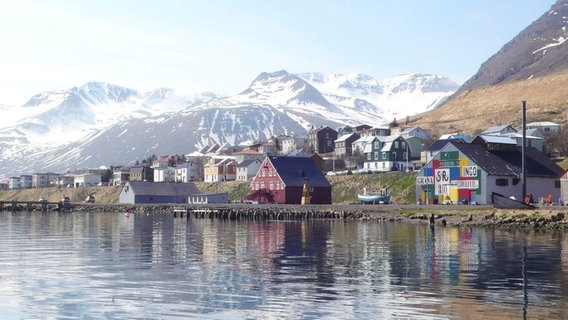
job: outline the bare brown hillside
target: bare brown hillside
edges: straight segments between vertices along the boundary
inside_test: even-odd
[[[442,134],[456,132],[474,135],[492,126],[509,124],[519,130],[522,122],[522,101],[525,100],[527,104],[527,122],[550,121],[565,125],[568,106],[568,73],[561,74],[513,82],[471,90],[461,92],[444,105],[434,110],[414,117],[411,124],[431,131],[434,136],[438,136]]]

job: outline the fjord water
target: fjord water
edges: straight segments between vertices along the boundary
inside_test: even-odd
[[[514,232],[474,228],[434,227],[422,224],[328,221],[232,221],[173,217],[168,214],[131,215],[128,219],[123,213],[51,213],[1,212],[0,217],[0,319],[353,319],[568,319],[568,239],[566,234],[549,232]]]

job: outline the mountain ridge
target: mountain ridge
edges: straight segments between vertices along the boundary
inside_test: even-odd
[[[73,167],[126,164],[141,160],[153,154],[189,153],[200,147],[215,143],[229,143],[235,145],[245,142],[266,140],[272,136],[285,135],[306,135],[309,128],[327,125],[334,127],[364,123],[374,125],[389,123],[391,114],[363,98],[376,98],[351,89],[353,96],[334,91],[336,87],[327,88],[325,83],[319,83],[320,88],[299,76],[281,70],[273,73],[262,73],[253,80],[248,88],[235,95],[223,96],[210,93],[183,97],[167,89],[161,89],[145,93],[99,82],[92,82],[68,91],[34,96],[26,105],[27,112],[21,121],[0,129],[0,172],[6,175],[34,172],[67,170]],[[429,80],[418,81],[419,76],[407,76],[417,83],[408,86],[415,88],[409,100],[420,98],[420,88],[429,85]],[[428,91],[425,105],[429,107],[436,101],[452,94],[445,88],[435,95]],[[408,94],[408,90],[390,94],[390,98]],[[372,76],[351,76],[372,81]],[[58,142],[41,140],[51,138],[61,138]],[[379,103],[390,102],[385,96]],[[24,163],[17,160],[23,157],[28,160]],[[399,104],[399,109],[408,109]],[[354,81],[352,87],[359,87]],[[458,86],[454,82],[454,91]]]

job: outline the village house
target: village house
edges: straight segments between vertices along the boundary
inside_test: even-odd
[[[400,135],[394,136],[379,136],[372,140],[372,143],[367,144],[364,150],[364,168],[370,171],[384,172],[391,171],[403,171],[408,169],[412,169],[414,165],[410,156],[406,140]]]
[[[264,155],[277,155],[278,149],[277,151],[277,147],[275,141],[271,140],[270,141],[260,144],[260,146],[258,149],[258,151]]]
[[[187,203],[189,196],[200,193],[195,184],[191,183],[159,182],[127,181],[121,190],[119,197],[119,203],[124,204],[141,204],[164,203]]]
[[[200,176],[199,171],[199,167],[196,162],[190,161],[191,162],[177,163],[175,167],[175,182],[180,182],[185,183],[198,180]]]
[[[236,178],[236,162],[234,157],[226,156],[215,156],[209,158],[208,162],[204,166],[204,182],[215,182],[234,181]]]
[[[498,126],[491,127],[478,134],[481,135],[502,135],[512,133],[516,133],[517,131],[510,125],[502,125]]]
[[[73,175],[73,186],[75,187],[96,186],[101,182],[101,175],[99,174],[89,173],[85,173],[83,174],[79,174]]]
[[[302,151],[305,149],[307,142],[307,137],[305,136],[293,136],[291,137],[284,137],[280,138],[281,147],[281,151],[282,155],[289,155],[298,150]]]
[[[33,173],[32,176],[32,188],[39,188],[50,187],[56,185],[57,178],[59,177],[59,174],[55,173]]]
[[[8,178],[8,189],[12,190],[21,189],[22,189],[22,186],[20,177],[13,176]]]
[[[256,150],[246,149],[244,149],[240,151],[233,154],[232,155],[236,161],[237,163],[241,163],[246,160],[252,160],[256,159],[261,161],[263,160],[265,156],[263,153],[259,152]]]
[[[153,170],[153,181],[156,182],[175,182],[176,174],[176,168],[174,167],[169,166],[165,167],[160,166],[158,167],[154,167]]]
[[[492,191],[519,200],[523,199],[521,178],[522,158],[521,148],[517,146],[515,141],[502,136],[480,135],[470,143],[456,140],[448,140],[439,152],[417,173],[416,186],[417,202],[428,203],[467,203],[490,204]],[[531,147],[526,147],[526,191],[536,199],[550,195],[554,200],[560,196],[560,185],[559,178],[563,171],[559,166],[536,149]]]
[[[342,158],[349,157],[353,155],[353,143],[359,139],[360,135],[355,132],[351,132],[353,133],[348,133],[343,135],[334,141],[335,148],[334,155],[335,157]]]
[[[75,176],[70,174],[66,174],[64,175],[60,175],[57,179],[57,186],[60,187],[72,187],[74,186],[74,182]]]
[[[259,203],[298,204],[302,203],[302,194],[305,186],[309,190],[310,203],[315,204],[331,204],[331,185],[327,180],[313,158],[307,157],[270,156],[265,158],[258,172],[251,182],[251,188],[250,192],[246,197],[247,200],[257,201]]]
[[[28,189],[32,188],[32,175],[26,174],[20,176],[20,188],[24,189]]]
[[[388,136],[391,134],[390,127],[386,126],[384,127],[373,127],[366,130],[361,131],[360,133],[361,137],[370,136]]]
[[[535,122],[527,123],[526,125],[526,129],[529,130],[533,129],[537,130],[546,136],[548,135],[552,135],[560,132],[561,128],[562,127],[558,124],[553,122],[545,121],[541,121],[543,122]]]
[[[123,185],[129,180],[130,174],[130,167],[117,167],[113,169],[113,174],[112,185],[116,186]]]
[[[237,165],[237,169],[236,178],[237,181],[247,181],[251,179],[255,176],[259,169],[262,162],[261,160],[257,159],[249,159],[241,162]]]
[[[426,141],[431,139],[431,134],[428,132],[419,127],[406,127],[399,133],[403,138],[407,140],[412,137],[414,137],[418,138],[423,141]],[[397,133],[393,133],[394,136]]]
[[[337,138],[337,131],[334,130],[327,126],[315,129],[311,129],[308,136],[308,144],[309,148],[308,152],[312,152],[320,154],[333,152],[335,148],[334,142]]]
[[[142,165],[136,165],[130,167],[128,180],[133,181],[148,181],[153,182],[154,180],[154,168]]]
[[[366,149],[368,145],[373,143],[373,142],[376,138],[376,136],[370,135],[364,135],[352,143],[352,153],[355,154],[363,155],[364,153],[365,147]]]
[[[535,148],[541,152],[546,154],[545,136],[539,130],[535,129],[527,129],[525,132],[525,136],[526,146]],[[518,132],[514,133],[510,133],[502,135],[508,137],[516,142],[517,146],[522,146],[523,137],[522,136],[522,132]]]

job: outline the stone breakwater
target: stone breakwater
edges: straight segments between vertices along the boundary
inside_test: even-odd
[[[506,210],[496,209],[490,206],[442,205],[423,206],[403,205],[309,205],[305,206],[295,205],[258,205],[236,204],[214,205],[166,204],[79,204],[73,203],[70,208],[58,211],[87,212],[91,213],[102,212],[123,212],[131,215],[156,213],[163,214],[169,214],[177,218],[248,220],[313,220],[330,219],[348,221],[423,223],[435,226],[475,226],[510,229],[555,230],[568,230],[568,207],[543,207],[536,210]],[[8,207],[3,211],[10,211]],[[39,208],[32,208],[34,212]]]

